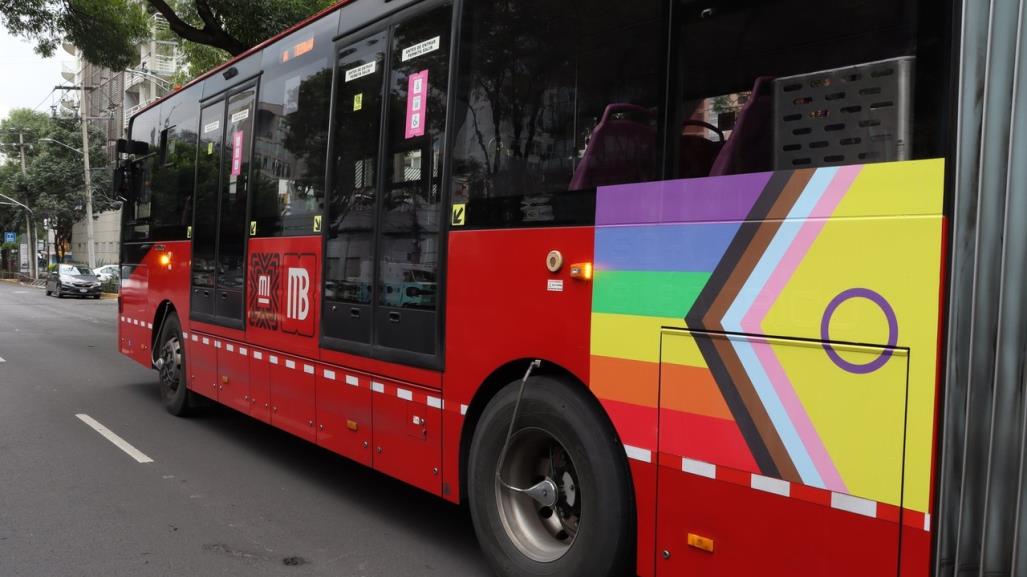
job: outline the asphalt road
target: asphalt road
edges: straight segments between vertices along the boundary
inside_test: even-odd
[[[116,346],[116,301],[54,299],[35,289],[0,283],[0,472],[0,576],[206,576],[321,575],[367,577],[488,576],[465,509],[459,508],[223,407],[211,407],[192,419],[178,419],[166,414],[160,403],[155,373],[118,354]],[[85,413],[154,461],[140,464],[77,417]]]

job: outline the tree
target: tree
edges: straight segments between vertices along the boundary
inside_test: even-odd
[[[0,192],[17,199],[30,207],[35,213],[36,227],[46,218],[55,234],[58,257],[63,260],[65,245],[70,242],[72,226],[85,216],[84,195],[84,180],[82,156],[73,150],[40,140],[46,137],[76,148],[81,141],[81,121],[71,117],[51,119],[45,114],[17,108],[0,125],[0,144],[18,143],[18,133],[23,134],[26,145],[26,174],[22,175],[18,150],[4,145],[5,161],[0,167]],[[92,181],[95,214],[114,208],[117,202],[110,195],[112,174],[109,166],[105,166],[106,152],[103,146],[105,138],[101,131],[90,129],[90,154],[94,163]],[[20,208],[0,206],[0,224],[17,227],[20,218],[23,223],[24,215]]]
[[[135,45],[150,34],[147,20],[152,13],[160,13],[167,21],[171,32],[185,41],[183,47],[192,64],[191,73],[195,75],[220,62],[228,55],[238,55],[273,35],[331,4],[334,0],[0,0],[0,23],[13,34],[36,41],[36,51],[45,56],[52,55],[61,42],[67,40],[79,48],[87,61],[115,70],[128,68],[136,62]]]

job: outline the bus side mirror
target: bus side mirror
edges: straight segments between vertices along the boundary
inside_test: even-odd
[[[145,155],[149,153],[149,145],[147,142],[122,139],[117,140],[116,149],[117,153],[121,154],[138,155]]]

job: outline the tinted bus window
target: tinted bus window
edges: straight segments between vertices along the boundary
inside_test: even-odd
[[[332,75],[330,60],[332,53],[331,38],[338,24],[334,19],[325,18],[265,49],[254,148],[254,196],[251,219],[256,222],[256,236],[297,235],[314,234],[314,216],[322,214],[324,197]]]
[[[253,112],[256,88],[249,88],[229,97],[225,122],[224,153],[222,160],[222,177],[217,256],[217,288],[222,289],[238,289],[244,287],[244,261],[247,207],[250,178],[250,153],[252,144]]]
[[[461,76],[457,99],[453,178],[453,203],[466,205],[465,226],[512,226],[590,223],[594,213],[594,193],[596,186],[652,180],[658,177],[657,131],[662,74],[660,3],[595,0],[574,3],[543,0],[504,2],[473,0],[467,3],[462,37]]]
[[[131,128],[131,140],[144,142],[150,145],[150,153],[136,160],[133,166],[131,180],[127,191],[129,195],[123,207],[122,220],[122,236],[125,242],[145,242],[151,240],[152,195],[155,170],[159,164],[158,131],[159,107],[155,107],[141,114],[134,119]]]
[[[214,287],[215,253],[217,233],[218,195],[224,115],[224,101],[218,101],[202,110],[199,132],[200,143],[196,166],[196,181],[194,209],[193,246],[193,285],[200,287]]]
[[[733,2],[709,8],[709,3],[681,2],[675,34],[677,85],[675,124],[670,127],[672,176],[687,178],[813,167],[904,160],[941,155],[938,102],[946,90],[945,75],[936,61],[941,35],[937,23],[921,18],[921,13],[944,13],[940,6],[924,7],[916,0],[838,0],[827,10],[811,10],[808,1],[775,0],[763,2]]]
[[[374,263],[375,208],[378,198],[377,172],[384,70],[387,34],[381,33],[343,49],[339,56],[333,189],[327,222],[325,299],[356,304],[371,304]]]
[[[153,241],[186,240],[192,223],[193,194],[197,146],[197,126],[199,121],[198,114],[190,117],[180,118],[181,124],[162,131],[160,157],[153,181],[151,201],[151,232]]]
[[[448,89],[449,49],[453,8],[444,6],[396,27],[393,38],[391,76],[389,83],[390,122],[385,170],[386,187],[382,202],[378,305],[425,309],[437,307],[437,281],[440,253],[440,226],[442,191],[442,167]]]

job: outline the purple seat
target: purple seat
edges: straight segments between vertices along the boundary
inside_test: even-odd
[[[739,113],[731,135],[720,151],[710,171],[710,176],[717,176],[765,171],[771,169],[772,147],[773,77],[757,77],[749,102],[744,105]]]
[[[656,131],[653,121],[654,115],[650,110],[631,104],[611,104],[606,107],[603,117],[594,130],[590,141],[570,183],[570,190],[579,190],[606,185],[644,181],[653,179],[654,155],[656,140]],[[645,118],[645,123],[634,120],[628,116]]]

